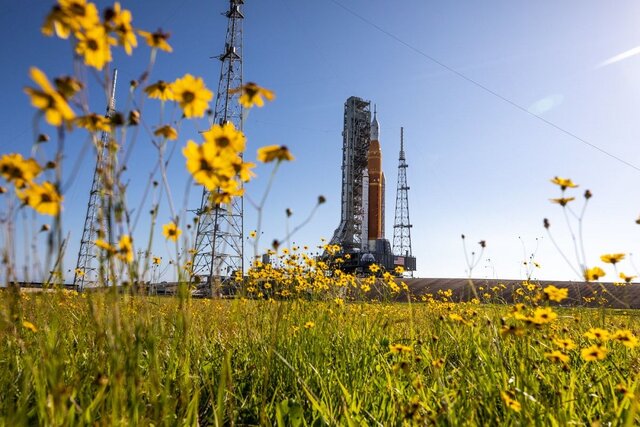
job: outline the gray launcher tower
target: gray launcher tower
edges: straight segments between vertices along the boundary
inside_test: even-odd
[[[396,266],[401,266],[407,271],[415,271],[415,258],[408,256],[394,256],[390,243],[385,237],[385,179],[382,167],[382,145],[380,141],[380,127],[375,110],[372,119],[370,102],[353,96],[345,101],[344,112],[342,175],[341,217],[339,226],[334,233],[330,243],[340,245],[342,249],[340,256],[348,254],[340,268],[346,271],[353,271],[367,274],[369,265],[376,263],[391,272]]]
[[[341,220],[331,240],[331,244],[340,244],[345,251],[352,252],[361,250],[367,241],[366,231],[363,227],[366,221],[367,213],[364,207],[367,197],[363,180],[368,183],[367,168],[369,144],[370,140],[371,118],[370,103],[352,95],[345,103],[344,108],[342,175]]]

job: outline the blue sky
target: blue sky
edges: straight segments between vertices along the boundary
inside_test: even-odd
[[[260,145],[287,144],[297,160],[282,166],[265,210],[263,243],[285,235],[285,208],[293,209],[292,226],[304,219],[321,193],[328,199],[316,216],[293,240],[316,245],[321,237],[329,239],[339,221],[343,103],[352,94],[377,103],[387,189],[387,235],[391,238],[400,127],[404,127],[410,191],[413,248],[420,277],[466,277],[466,266],[460,238],[463,232],[472,245],[483,238],[488,244],[474,277],[524,278],[522,262],[537,245],[536,261],[543,267],[533,275],[541,279],[576,279],[546,235],[541,219],[550,218],[555,239],[571,258],[572,248],[560,207],[547,201],[560,193],[548,180],[556,175],[570,177],[578,183],[576,207],[580,208],[582,192],[588,187],[594,194],[584,220],[584,235],[589,264],[599,264],[599,254],[613,252],[632,253],[640,249],[640,226],[633,223],[640,213],[639,171],[584,144],[426,58],[422,52],[505,98],[639,168],[640,56],[616,56],[640,46],[639,4],[635,2],[555,1],[524,2],[502,1],[471,2],[408,0],[402,3],[377,0],[245,1],[244,81],[254,81],[277,92],[277,100],[262,109],[252,109],[246,125],[249,159]],[[34,64],[51,76],[71,73],[71,48],[66,41],[43,37],[38,30],[52,3],[31,0],[0,5],[0,53],[4,59],[0,72],[5,101],[0,106],[0,152],[29,152],[32,140],[33,111],[21,89],[29,83],[27,73]],[[151,30],[161,27],[171,33],[172,54],[160,53],[151,80],[172,80],[188,72],[203,77],[209,88],[216,90],[220,62],[209,58],[222,52],[226,28],[225,1],[164,1],[122,2],[134,15],[134,27]],[[92,171],[91,158],[81,157],[77,178],[65,195],[64,221],[70,240],[64,267],[74,268]],[[140,200],[156,154],[144,134],[136,142],[127,176],[131,206]],[[119,53],[113,59],[119,71],[118,105],[124,109],[129,81],[143,72],[149,52],[142,40],[132,59]],[[174,197],[181,206],[188,179],[180,149],[206,122],[184,127],[169,172]],[[67,140],[65,169],[71,172],[87,136],[76,130]],[[249,197],[259,199],[270,169],[258,168],[258,178],[247,187]],[[105,110],[99,89],[92,86],[91,108],[100,113]],[[167,247],[157,232],[153,252],[168,259]],[[144,215],[136,231],[136,241],[144,241],[149,228]],[[245,230],[252,229],[257,217],[248,204],[245,213]],[[192,187],[186,206],[196,208],[201,191]],[[148,120],[153,123],[154,102],[145,102]],[[620,269],[630,274],[634,268],[625,260]],[[165,205],[158,221],[170,220]],[[110,3],[97,2],[101,9]]]

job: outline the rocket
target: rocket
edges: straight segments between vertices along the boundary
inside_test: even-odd
[[[376,240],[384,238],[384,222],[385,202],[384,198],[385,182],[385,178],[382,169],[382,157],[381,148],[379,140],[379,125],[376,113],[374,109],[374,116],[371,125],[370,142],[367,155],[367,176],[368,180],[367,199],[366,213],[367,219],[367,237],[369,250],[374,250]]]

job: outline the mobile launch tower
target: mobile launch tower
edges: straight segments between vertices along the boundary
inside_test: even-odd
[[[394,254],[388,241],[385,237],[385,177],[382,167],[382,152],[380,140],[380,127],[375,109],[371,119],[371,102],[352,96],[345,101],[344,115],[342,174],[341,221],[329,243],[342,246],[341,256],[347,254],[346,263],[340,267],[347,271],[365,272],[370,264],[375,263],[390,271],[399,265],[406,271],[414,271],[416,267],[416,259],[411,254],[411,250],[403,247],[403,253]],[[403,148],[401,148],[401,167],[406,168]],[[405,171],[404,180],[404,198],[407,191]],[[408,223],[408,212],[405,219]]]

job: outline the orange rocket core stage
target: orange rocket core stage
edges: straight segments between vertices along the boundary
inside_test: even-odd
[[[383,233],[382,229],[383,225],[383,182],[384,178],[382,170],[382,162],[380,144],[378,140],[372,140],[370,143],[367,156],[368,160],[368,173],[369,179],[368,202],[368,240],[372,241],[383,238]]]

